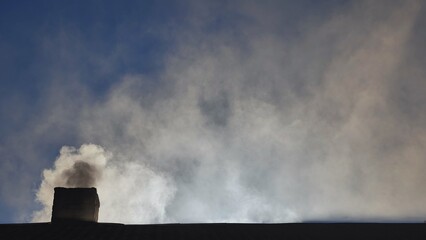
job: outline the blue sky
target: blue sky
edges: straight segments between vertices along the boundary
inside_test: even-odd
[[[47,221],[53,186],[77,187],[67,185],[62,173],[76,161],[87,161],[98,168],[100,177],[95,184],[101,196],[100,221],[135,223],[198,222],[284,222],[345,219],[359,221],[422,221],[426,213],[424,184],[426,134],[425,89],[424,4],[420,1],[306,1],[297,1],[63,1],[1,1],[0,6],[0,177],[0,223],[15,222]],[[102,210],[102,203],[114,210]],[[121,194],[114,193],[113,188],[121,189]]]

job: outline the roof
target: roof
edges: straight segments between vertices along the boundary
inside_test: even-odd
[[[183,239],[188,240],[195,239],[199,240],[218,239],[295,239],[301,240],[306,239],[395,239],[426,239],[426,224],[388,224],[348,223],[304,223],[282,224],[169,224],[147,225],[130,225],[106,223],[76,223],[72,224],[58,223],[36,223],[32,224],[0,224],[0,239],[41,239],[45,240],[54,239],[124,239],[128,240],[135,239]]]

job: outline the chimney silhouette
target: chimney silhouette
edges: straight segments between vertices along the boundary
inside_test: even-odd
[[[52,223],[65,222],[97,222],[99,209],[100,204],[96,188],[70,188],[56,187],[54,190],[54,196],[52,212]]]

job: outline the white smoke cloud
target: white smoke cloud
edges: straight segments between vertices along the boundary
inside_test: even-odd
[[[95,145],[84,145],[79,149],[63,148],[54,169],[45,171],[38,198],[45,206],[45,210],[36,214],[35,221],[49,220],[52,189],[56,184],[65,184],[62,171],[72,169],[77,159],[92,163],[102,173],[96,181],[101,201],[99,221],[134,223],[187,222],[287,222],[317,219],[402,219],[407,217],[421,219],[426,213],[424,203],[426,192],[423,187],[425,181],[426,129],[424,122],[413,125],[412,119],[405,119],[395,101],[400,79],[398,74],[404,65],[413,25],[418,15],[420,3],[416,1],[395,1],[388,6],[386,2],[367,1],[347,6],[329,18],[316,23],[301,24],[301,31],[294,41],[276,33],[281,26],[270,26],[269,21],[279,21],[280,16],[263,17],[267,14],[247,3],[238,12],[250,19],[249,25],[242,24],[237,32],[221,32],[208,35],[198,32],[204,21],[210,21],[209,10],[195,17],[197,25],[180,33],[181,41],[168,57],[165,71],[154,78],[133,74],[125,74],[111,89],[107,97],[101,101],[80,103],[73,113],[78,124],[75,128],[80,141],[97,143],[113,154]],[[54,92],[51,105],[60,106],[61,99],[69,104],[65,93]],[[408,73],[415,82],[417,76]],[[69,121],[60,117],[54,121]]]
[[[37,194],[37,199],[44,207],[43,209],[34,213],[33,221],[50,221],[52,208],[54,187],[97,187],[99,196],[101,200],[101,211],[99,215],[99,219],[106,222],[110,221],[128,223],[140,221],[144,222],[165,221],[165,208],[174,194],[174,188],[167,178],[156,173],[140,163],[130,163],[120,166],[110,162],[112,155],[99,146],[92,144],[84,144],[78,149],[71,147],[63,146],[60,152],[60,155],[56,161],[53,169],[48,169],[43,172],[43,180]],[[87,175],[88,168],[91,176]]]

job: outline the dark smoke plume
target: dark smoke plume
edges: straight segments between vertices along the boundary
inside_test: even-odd
[[[71,169],[66,170],[63,172],[63,176],[66,180],[67,178],[66,184],[70,187],[90,187],[94,186],[96,182],[96,178],[99,177],[100,174],[96,168],[85,162],[81,161],[76,161]]]

